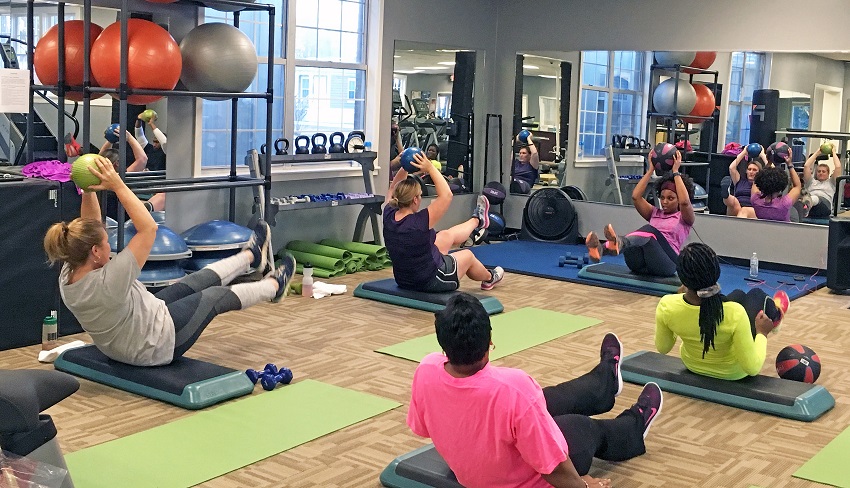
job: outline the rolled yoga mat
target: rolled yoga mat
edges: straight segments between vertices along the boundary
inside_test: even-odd
[[[307,241],[294,240],[289,242],[286,246],[286,249],[340,259],[347,263],[352,257],[352,253],[349,251],[341,248],[312,243]]]
[[[337,271],[318,267],[313,267],[313,276],[321,278],[331,278],[339,276],[346,274],[345,270],[341,270]],[[303,265],[299,263],[296,266],[296,273],[303,274]]]
[[[325,239],[319,242],[321,244],[327,246],[335,247],[348,250],[352,252],[377,256],[383,258],[387,256],[387,252],[384,246],[356,242],[333,240],[335,239]]]
[[[342,259],[341,259],[293,250],[287,250],[287,252],[293,256],[298,264],[310,263],[315,268],[322,268],[337,271],[343,271],[345,267]]]

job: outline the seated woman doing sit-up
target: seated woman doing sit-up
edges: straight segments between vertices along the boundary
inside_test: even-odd
[[[691,202],[694,189],[692,181],[689,177],[678,172],[681,164],[681,154],[676,150],[672,162],[672,173],[667,173],[656,182],[656,192],[660,201],[661,208],[657,208],[648,202],[644,195],[655,170],[652,164],[648,164],[648,169],[633,190],[632,199],[635,208],[648,224],[625,236],[618,237],[611,224],[607,224],[603,231],[607,240],[603,246],[595,232],[590,232],[585,240],[592,261],[599,262],[602,255],[612,255],[623,254],[626,264],[632,272],[639,274],[666,277],[676,275],[676,261],[679,250],[688,236],[696,217]]]
[[[402,167],[395,176],[388,191],[383,212],[383,235],[385,244],[393,264],[393,273],[398,287],[425,292],[444,292],[458,289],[460,278],[466,276],[481,283],[481,289],[490,290],[503,279],[504,271],[500,266],[489,271],[468,248],[448,254],[457,245],[478,243],[486,237],[486,229],[489,224],[489,203],[485,196],[480,196],[472,218],[448,229],[436,232],[434,228],[449,208],[454,196],[446,180],[422,152],[415,154],[412,166],[430,176],[434,183],[437,195],[426,208],[420,208],[422,201],[422,192],[420,180],[411,175]]]
[[[768,334],[778,327],[787,309],[788,297],[782,290],[772,299],[760,288],[753,288],[747,293],[737,289],[725,296],[719,292],[720,265],[718,258],[710,247],[701,243],[692,243],[683,248],[677,259],[678,274],[686,293],[666,295],[660,299],[656,312],[655,344],[660,353],[667,354],[675,345],[677,338],[681,338],[680,356],[685,366],[694,373],[721,379],[734,380],[759,374],[765,359]]]
[[[152,366],[168,364],[186,352],[216,315],[229,311],[243,309],[265,300],[279,300],[287,291],[289,282],[295,270],[295,260],[288,256],[280,267],[258,282],[227,286],[232,280],[253,268],[263,271],[268,267],[267,259],[269,227],[261,220],[245,248],[237,254],[213,263],[154,294],[150,293],[138,279],[156,239],[157,225],[143,204],[121,179],[108,159],[100,156],[89,170],[101,180],[101,184],[89,186],[89,190],[108,190],[115,193],[135,225],[136,233],[122,250],[110,261],[110,244],[101,217],[100,207],[96,194],[88,191],[82,195],[81,216],[69,223],[63,222],[52,224],[44,237],[44,247],[51,263],[62,262],[59,283],[61,297],[100,351],[113,360],[137,366]]]

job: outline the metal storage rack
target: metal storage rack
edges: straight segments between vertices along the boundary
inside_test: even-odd
[[[35,85],[34,80],[33,58],[34,50],[34,0],[27,0],[28,67],[30,71],[29,114],[26,131],[32,134],[34,117],[33,97],[38,90],[51,90],[58,94],[58,107],[64,107],[65,93],[70,90],[83,92],[83,126],[82,147],[89,147],[90,135],[89,127],[91,94],[96,93],[117,95],[119,102],[119,119],[126,122],[128,115],[127,99],[130,94],[145,95],[196,97],[214,97],[231,99],[231,161],[229,175],[221,176],[170,179],[139,179],[127,184],[135,193],[192,191],[229,188],[230,192],[229,207],[229,217],[231,221],[235,219],[235,193],[237,188],[263,186],[266,195],[270,195],[271,185],[270,160],[266,161],[265,178],[258,178],[238,175],[236,148],[237,140],[238,100],[244,98],[261,98],[266,100],[266,126],[265,137],[266,147],[272,147],[273,94],[274,64],[267,63],[266,92],[208,92],[177,90],[132,89],[128,87],[128,38],[129,0],[122,0],[118,18],[121,25],[121,36],[120,83],[117,89],[91,86],[90,73],[90,54],[88,49],[84,50],[83,67],[83,86],[72,87],[65,84],[65,55],[63,47],[58,50],[58,85]],[[265,11],[268,15],[268,60],[274,57],[275,6],[231,0],[216,0],[217,4],[232,6],[248,11]],[[89,46],[92,0],[83,0],[84,45]],[[66,2],[59,2],[57,6],[59,22],[58,26],[58,41],[60,46],[64,46],[64,23]],[[119,204],[118,219],[118,248],[123,248],[125,212]],[[120,151],[119,175],[125,180],[127,163],[125,151]],[[65,134],[65,118],[59,116],[57,134]],[[119,145],[126,148],[126,129],[119,133]],[[233,12],[233,26],[239,28],[240,11]],[[33,162],[33,147],[27,144],[27,162]],[[266,215],[270,210],[270,202],[266,199]],[[64,161],[60,143],[59,159]]]

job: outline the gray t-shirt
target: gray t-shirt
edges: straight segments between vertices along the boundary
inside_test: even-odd
[[[817,195],[822,200],[826,200],[830,205],[836,190],[835,184],[831,177],[826,180],[820,181],[813,177],[809,182],[808,187],[808,192],[812,195]]]
[[[63,265],[59,279],[61,296],[69,310],[74,314],[100,351],[114,360],[137,366],[151,366],[167,364],[172,362],[175,342],[175,326],[165,303],[151,294],[137,278],[142,273],[131,250],[125,249],[102,268],[90,272],[74,284],[67,284],[71,270],[67,264]]]

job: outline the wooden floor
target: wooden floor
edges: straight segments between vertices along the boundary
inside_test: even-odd
[[[379,487],[378,474],[395,457],[428,443],[412,434],[405,425],[410,383],[416,363],[372,352],[379,348],[433,332],[433,314],[355,298],[350,294],[358,282],[392,276],[390,270],[346,276],[331,282],[349,285],[348,295],[315,300],[291,296],[279,304],[263,304],[216,318],[187,355],[239,369],[258,368],[270,361],[293,369],[295,381],[308,378],[396,400],[404,406],[205,483],[209,487]],[[647,439],[647,455],[622,463],[595,462],[591,475],[610,477],[617,488],[686,487],[801,487],[818,485],[790,477],[793,472],[850,423],[850,385],[846,375],[850,368],[850,298],[832,295],[823,290],[794,301],[779,335],[770,337],[764,374],[774,375],[773,358],[784,345],[800,342],[813,348],[822,359],[823,371],[818,383],[826,386],[836,399],[836,408],[814,423],[792,421],[667,394],[663,411]],[[619,334],[627,353],[653,348],[654,312],[659,298],[600,288],[509,274],[502,285],[490,292],[502,301],[507,311],[530,306],[600,318],[601,324],[496,361],[497,365],[523,368],[545,386],[579,375],[598,362],[598,345],[606,330]],[[194,413],[83,380],[79,392],[48,411],[54,417],[64,451],[70,452],[157,426]],[[38,346],[0,352],[0,368],[51,368],[36,362]],[[627,383],[609,418],[635,402],[640,387]],[[476,292],[476,284],[466,281],[462,289]],[[83,334],[62,339],[89,339]]]

